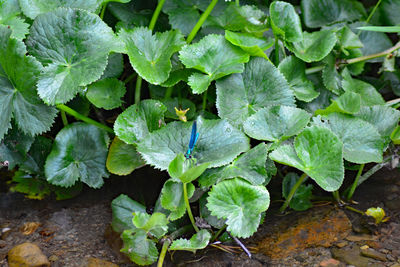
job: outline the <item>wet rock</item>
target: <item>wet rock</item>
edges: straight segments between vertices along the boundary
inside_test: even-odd
[[[373,240],[371,241],[377,240],[377,236],[366,235],[364,234],[362,235],[350,235],[345,238],[345,239],[349,241],[356,242],[362,241]]]
[[[19,267],[23,266],[30,267],[50,267],[50,263],[47,258],[42,252],[38,246],[34,244],[28,242],[16,246],[8,252],[8,261],[9,267]]]
[[[293,253],[301,251],[309,247],[320,246],[329,247],[335,242],[342,239],[348,235],[351,230],[351,224],[345,213],[341,210],[329,208],[323,209],[314,209],[302,214],[302,216],[296,219],[291,219],[289,226],[285,229],[274,229],[270,235],[267,234],[258,244],[258,251],[274,259],[284,258]]]
[[[118,267],[118,265],[111,262],[95,258],[89,258],[88,261],[87,267]]]
[[[332,259],[329,259],[321,261],[319,266],[322,267],[340,267],[345,265],[339,261],[335,259],[331,258]]]
[[[386,261],[386,255],[370,248],[361,248],[361,255],[371,258],[381,261]]]
[[[364,257],[360,255],[360,251],[358,247],[354,247],[350,249],[344,249],[332,248],[331,250],[333,258],[346,263],[350,265],[353,265],[357,267],[367,267],[369,262],[368,258]]]

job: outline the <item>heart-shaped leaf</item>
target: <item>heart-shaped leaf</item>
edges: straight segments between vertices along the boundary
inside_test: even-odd
[[[203,249],[207,246],[211,238],[211,234],[206,230],[202,229],[191,237],[190,240],[184,239],[180,239],[174,240],[169,248],[169,250],[183,250],[187,251],[196,252],[196,250]]]
[[[207,207],[211,212],[211,214],[217,217],[226,219],[227,229],[233,236],[246,238],[252,235],[257,229],[261,220],[261,213],[268,209],[270,201],[269,193],[264,186],[255,186],[246,181],[236,178],[234,179],[226,180],[219,183],[213,187],[209,194]]]
[[[271,47],[274,43],[272,39],[267,39],[263,37],[257,37],[251,34],[247,33],[239,33],[226,30],[225,33],[225,38],[232,44],[241,48],[249,54],[249,55],[254,56],[262,57],[268,60],[270,60],[264,52],[264,51]]]
[[[161,196],[160,198],[162,207],[172,212],[170,214],[167,218],[172,221],[179,219],[186,213],[186,207],[184,201],[183,188],[183,184],[170,179],[165,183],[161,192]],[[194,185],[190,183],[187,184],[188,198],[190,198],[193,196],[195,189]]]
[[[303,32],[303,39],[299,41],[293,43],[292,42],[293,46],[287,46],[291,51],[295,53],[296,56],[306,62],[320,61],[324,58],[330,53],[334,46],[337,40],[336,36],[334,32],[330,30],[322,30],[315,32],[310,33],[306,32]]]
[[[86,96],[90,102],[99,108],[103,108],[108,110],[116,108],[121,106],[122,102],[121,98],[125,95],[126,89],[124,83],[115,78],[107,78],[95,82],[91,84],[87,87],[87,91]]]
[[[293,6],[289,3],[284,2],[280,1],[273,1],[270,6],[270,20],[271,24],[274,34],[281,36],[283,40],[290,42],[294,42],[302,40],[302,29],[300,19]]]
[[[217,100],[216,104],[219,116],[228,120],[236,127],[240,127],[245,120],[261,108],[274,105],[283,105],[294,106],[294,97],[288,83],[283,75],[268,61],[262,58],[252,58],[245,66],[244,72],[240,74],[234,74],[217,81]]]
[[[57,185],[65,187],[69,187],[73,185],[79,180],[94,188],[99,188],[104,184],[103,177],[109,177],[105,167],[108,148],[109,138],[106,132],[94,126],[84,123],[78,122],[69,125],[62,129],[57,135],[51,152],[47,158],[45,166],[45,174],[48,182]]]
[[[135,144],[140,141],[144,139],[151,132],[161,128],[164,123],[164,114],[167,110],[165,106],[160,102],[156,100],[142,100],[139,105],[134,104],[128,108],[118,116],[115,122],[114,126],[114,130],[116,134],[120,139],[129,144]]]
[[[268,183],[272,175],[271,170],[266,168],[267,154],[267,148],[265,144],[261,143],[255,147],[245,153],[244,153],[234,160],[231,164],[221,167],[209,169],[204,172],[200,177],[198,181],[201,186],[208,187],[218,183],[223,180],[236,177],[240,177],[248,181],[254,185],[260,185]]]
[[[119,175],[127,175],[137,168],[141,167],[145,164],[140,155],[136,150],[135,146],[130,144],[126,144],[117,137],[116,136],[110,146],[107,158],[106,164],[107,170],[111,173]]]
[[[313,83],[308,79],[305,73],[306,67],[304,62],[293,56],[289,56],[284,59],[280,63],[278,68],[285,77],[289,83],[290,87],[293,91],[296,98],[302,101],[309,102],[319,96],[319,92],[315,91]]]
[[[55,108],[45,105],[38,96],[36,90],[36,82],[42,68],[39,62],[30,56],[26,56],[26,49],[24,43],[21,41],[10,37],[12,31],[4,26],[0,25],[0,119],[0,140],[3,139],[4,135],[11,126],[12,117],[19,129],[32,136],[49,130],[53,122],[57,112]]]
[[[297,189],[290,202],[289,207],[297,211],[303,211],[308,209],[312,207],[311,199],[313,186],[310,184],[307,185],[301,184]],[[284,177],[282,184],[282,194],[285,199],[287,199],[288,195],[289,195],[290,191],[296,183],[298,181],[299,177],[296,173],[290,172]]]
[[[254,139],[271,141],[275,142],[282,141],[301,132],[307,125],[311,116],[305,111],[298,108],[286,106],[274,106],[261,109],[247,119],[243,125],[245,133]]]
[[[179,53],[179,57],[183,64],[188,68],[194,68],[206,74],[198,73],[193,73],[189,78],[188,84],[192,87],[193,93],[200,94],[207,90],[208,87],[212,81],[233,73],[239,73],[243,71],[244,67],[243,63],[247,62],[249,59],[249,55],[241,49],[231,44],[221,35],[210,34],[205,37],[195,44],[184,46]]]
[[[327,191],[336,191],[341,185],[344,178],[344,170],[342,154],[343,143],[340,140],[334,133],[327,128],[318,126],[312,126],[307,128],[296,137],[294,142],[294,146],[285,144],[280,146],[270,154],[270,158],[280,163],[294,167],[301,170],[317,182],[317,184]]]
[[[158,85],[166,81],[172,68],[171,62],[171,58],[174,53],[180,50],[185,43],[182,34],[178,31],[173,30],[162,33],[158,32],[153,35],[151,29],[140,27],[127,30],[125,29],[120,31],[119,35],[126,44],[127,52],[132,66],[140,76],[150,83]]]
[[[135,228],[135,227],[132,223],[133,213],[138,212],[146,212],[146,207],[123,194],[114,199],[111,204],[112,212],[112,222],[111,227],[112,225],[113,230],[119,233],[123,232],[125,230]]]
[[[222,166],[232,161],[239,154],[249,149],[249,140],[242,132],[233,127],[226,120],[206,120],[199,117],[197,120],[197,128],[199,135],[193,154],[196,159],[198,164],[209,162],[209,167],[215,167]],[[191,133],[191,123],[171,122],[161,129],[150,134],[141,142],[138,145],[138,150],[147,163],[152,165],[162,170],[166,170],[173,159],[179,154],[187,151]]]
[[[79,92],[83,92],[83,87],[99,79],[106,67],[109,52],[116,49],[121,46],[119,41],[114,34],[111,28],[104,23],[97,15],[81,9],[60,8],[55,10],[38,16],[35,20],[30,30],[30,34],[27,41],[28,51],[34,56],[45,66],[39,77],[37,85],[40,97],[48,104],[65,103],[71,99]]]

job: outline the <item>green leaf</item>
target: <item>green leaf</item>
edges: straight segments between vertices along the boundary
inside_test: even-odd
[[[118,78],[122,73],[124,69],[123,60],[123,55],[120,53],[110,53],[108,57],[108,63],[106,69],[105,69],[103,74],[100,78],[100,79],[111,78]]]
[[[201,186],[208,187],[220,182],[223,180],[236,177],[240,177],[248,181],[254,185],[260,185],[267,184],[272,176],[269,170],[266,169],[267,154],[268,152],[265,143],[261,143],[255,147],[245,153],[244,153],[237,158],[230,164],[222,167],[210,169],[206,170],[200,177],[198,181]]]
[[[251,137],[258,140],[263,140],[277,142],[285,140],[301,132],[307,125],[310,119],[311,115],[305,111],[294,107],[284,106],[274,106],[261,109],[247,119],[243,125],[245,133]]]
[[[354,0],[302,0],[301,5],[305,25],[310,28],[316,28],[332,24],[338,22],[344,22],[353,21],[361,18],[366,15],[363,5],[359,2]]]
[[[184,201],[183,188],[183,184],[171,179],[164,183],[163,188],[161,192],[161,203],[162,207],[172,212],[168,217],[169,220],[173,221],[178,219],[182,217],[186,212],[186,207]],[[195,189],[194,185],[188,182],[188,198],[191,198],[193,196]]]
[[[128,108],[118,116],[115,122],[114,126],[114,130],[116,134],[120,139],[129,144],[135,144],[142,140],[152,132],[162,127],[164,123],[164,114],[167,110],[165,106],[160,102],[156,100],[149,100],[142,100],[139,105],[134,104]]]
[[[44,167],[45,161],[52,148],[52,140],[43,136],[37,136],[31,146],[28,153],[24,158],[24,162],[20,165],[19,169],[31,174],[37,174],[40,178],[44,178]],[[16,147],[19,143],[23,143],[22,138],[18,137]]]
[[[126,230],[123,232],[121,237],[125,246],[120,251],[124,253],[134,262],[139,265],[149,265],[157,261],[158,257],[158,251],[156,246],[156,242],[152,240],[147,238],[147,233],[143,230]]]
[[[10,192],[17,192],[25,194],[25,197],[31,199],[41,200],[52,193],[49,185],[46,180],[34,177],[22,171],[16,171],[12,179],[13,184],[10,188]]]
[[[200,17],[199,11],[196,8],[192,7],[178,7],[180,8],[170,9],[164,13],[168,14],[168,20],[171,25],[172,29],[178,29],[186,36],[188,35],[196,24]]]
[[[241,48],[249,54],[249,55],[254,56],[262,57],[269,60],[268,56],[263,52],[273,46],[274,42],[271,38],[267,39],[262,37],[257,37],[251,34],[247,33],[241,33],[233,32],[226,30],[225,33],[225,38],[232,44]]]
[[[175,107],[179,110],[184,110],[189,109],[186,114],[186,116],[188,120],[193,119],[196,113],[196,108],[195,104],[191,101],[185,98],[175,98],[162,100],[163,104],[166,106],[167,110],[164,117],[176,120],[180,119],[179,118],[176,114],[176,112]]]
[[[105,78],[107,79],[100,80],[93,83],[88,86],[86,96],[90,102],[99,108],[103,108],[108,110],[116,108],[121,106],[122,102],[121,98],[125,95],[126,89],[124,83],[115,78]]]
[[[208,87],[212,81],[233,73],[239,73],[243,71],[244,67],[243,63],[248,62],[249,60],[249,55],[239,48],[230,44],[222,35],[209,34],[197,43],[184,46],[179,53],[179,57],[183,64],[188,68],[194,68],[206,74],[198,73],[193,73],[189,78],[188,84],[192,87],[193,93],[198,94],[202,93],[207,90]]]
[[[366,107],[361,108],[359,113],[356,116],[374,125],[381,135],[383,137],[389,137],[397,125],[400,117],[400,111],[390,107],[378,105],[374,106]]]
[[[25,20],[21,16],[21,11],[17,0],[7,0],[5,1],[1,1],[0,8],[0,25],[4,25],[12,30],[11,37],[21,40],[25,38],[25,36],[29,31],[29,24],[25,23]]]
[[[342,74],[344,78],[342,82],[343,90],[348,91],[359,94],[361,98],[361,105],[364,106],[369,106],[385,104],[385,101],[379,92],[370,84],[363,81],[357,79],[353,79],[350,74],[346,71],[345,70]]]
[[[400,19],[398,15],[400,11],[400,5],[399,1],[395,0],[386,0],[381,3],[380,10],[381,11],[383,20],[389,25],[399,25],[400,23]]]
[[[299,41],[292,43],[292,46],[287,47],[299,58],[306,62],[310,62],[319,61],[326,57],[330,53],[334,46],[337,40],[336,36],[334,32],[330,30],[323,30],[315,32],[310,33],[306,32],[303,32],[303,39]]]
[[[326,115],[334,112],[348,114],[353,114],[358,113],[361,107],[361,98],[360,94],[349,91],[347,91],[344,93],[335,100],[332,101],[331,105],[330,105],[326,108],[321,110],[321,109],[315,111],[316,116],[317,115]]]
[[[57,112],[56,108],[45,105],[40,99],[37,94],[35,85],[42,67],[32,56],[26,56],[26,49],[23,42],[10,37],[12,31],[0,25],[0,115],[0,140],[3,139],[4,135],[11,126],[11,118],[13,118],[19,129],[32,136],[38,134],[48,131],[52,125]]]
[[[99,8],[103,1],[104,0],[70,0],[72,1],[56,0],[49,1],[43,0],[18,0],[22,10],[26,16],[34,20],[38,15],[52,11],[59,7],[63,7],[76,8],[83,9],[94,13]]]
[[[150,29],[141,27],[128,30],[124,29],[118,34],[126,44],[127,52],[132,66],[140,76],[150,83],[158,85],[166,81],[172,68],[171,62],[171,58],[174,53],[180,50],[185,43],[182,34],[178,31],[173,30],[161,33],[157,32],[153,35]]]
[[[191,160],[187,160],[184,155],[181,153],[176,156],[174,160],[171,161],[168,168],[168,172],[172,178],[177,178],[183,183],[189,183],[193,181],[199,177],[207,168],[209,166],[209,162],[206,162],[200,165],[193,166],[193,165]]]
[[[211,238],[211,234],[206,230],[202,229],[191,237],[190,240],[184,239],[180,239],[174,240],[169,248],[169,250],[181,250],[190,251],[194,253],[197,251],[195,250],[203,249],[207,246]]]
[[[145,212],[142,212],[138,211],[140,212],[135,212],[132,221],[134,226],[149,233],[153,236],[158,239],[160,238],[167,233],[168,229],[168,221],[165,215],[165,214],[158,212],[154,212],[154,213],[150,215]]]
[[[301,170],[317,182],[317,184],[327,191],[334,191],[340,188],[344,178],[344,171],[342,153],[343,144],[337,136],[327,128],[318,126],[312,126],[307,128],[296,137],[294,142],[294,146],[290,145],[281,145],[270,154],[270,158],[280,163],[294,167]]]
[[[301,184],[297,189],[290,202],[289,207],[297,211],[303,211],[308,209],[312,207],[311,199],[313,186],[311,184],[307,185]],[[289,193],[292,188],[296,183],[298,181],[299,177],[296,173],[290,172],[284,177],[282,184],[282,195],[286,200],[289,194]]]
[[[365,26],[363,27],[357,27],[358,30],[367,31],[383,32],[388,33],[396,33],[400,32],[400,26]]]
[[[133,213],[138,212],[146,212],[146,207],[123,194],[114,199],[111,204],[112,212],[112,222],[111,227],[112,225],[113,230],[119,233],[123,232],[125,230],[135,228],[135,227],[132,223]]]
[[[331,113],[328,117],[330,129],[343,141],[343,155],[346,160],[354,163],[363,164],[371,162],[382,162],[383,158],[382,156],[384,145],[382,137],[376,129],[369,123],[360,119],[347,115],[335,113]]]
[[[197,129],[199,136],[193,155],[198,164],[209,162],[209,167],[218,167],[229,163],[241,153],[249,149],[249,140],[242,132],[233,127],[226,120],[206,120],[200,117],[197,120]],[[191,123],[175,122],[171,122],[161,129],[150,134],[144,140],[138,144],[138,150],[147,163],[152,165],[162,170],[166,170],[173,159],[179,154],[187,151],[191,133]]]
[[[247,238],[256,232],[261,220],[261,213],[268,209],[270,201],[269,193],[264,186],[255,186],[245,181],[238,178],[226,180],[219,183],[213,187],[209,194],[207,207],[211,212],[212,215],[226,219],[227,229],[233,236]]]
[[[127,144],[116,137],[115,137],[109,149],[106,164],[107,170],[111,173],[119,175],[128,175],[134,170],[142,166],[145,164],[140,155],[136,150],[135,145]]]
[[[391,134],[390,137],[393,143],[396,144],[400,144],[400,126],[398,125]]]
[[[343,92],[342,87],[342,77],[339,73],[336,67],[336,59],[334,55],[330,54],[322,60],[326,63],[322,71],[322,78],[324,86],[329,90],[337,95],[341,94]]]
[[[349,49],[361,48],[363,47],[363,43],[362,43],[357,35],[351,31],[351,30],[348,26],[344,26],[336,33],[338,38],[338,41],[340,45],[343,52],[346,52],[348,48]]]
[[[199,210],[201,218],[203,218],[207,223],[215,228],[220,229],[224,227],[225,225],[225,219],[219,219],[215,216],[211,215],[211,211],[208,209],[206,205],[207,203],[208,192],[205,192],[201,197],[199,200]]]
[[[234,74],[216,82],[217,90],[217,99],[216,104],[219,116],[228,120],[236,127],[240,127],[245,120],[260,109],[264,107],[275,105],[283,105],[294,106],[294,97],[288,83],[283,75],[268,61],[262,58],[252,58],[246,65],[243,73],[239,74]]]
[[[302,29],[300,19],[293,6],[289,3],[284,2],[280,1],[273,1],[270,6],[270,20],[273,32],[279,36],[284,40],[290,42],[294,42],[301,41],[302,37]]]
[[[100,129],[95,126],[79,122],[68,125],[62,129],[57,135],[51,152],[47,158],[45,166],[45,174],[48,182],[58,186],[69,187],[73,185],[79,180],[94,188],[99,188],[104,184],[103,177],[109,177],[105,167],[108,148],[109,138],[106,132]]]
[[[381,223],[381,222],[385,222],[390,218],[388,217],[385,218],[386,215],[384,210],[382,208],[378,207],[377,208],[371,207],[364,213],[368,216],[370,216],[374,218],[375,220],[375,224],[377,225]]]
[[[292,90],[296,98],[302,101],[309,102],[319,96],[319,92],[315,91],[313,83],[308,79],[305,73],[306,67],[305,63],[297,58],[293,56],[289,56],[280,62],[278,69],[285,77],[289,83],[290,87]]]
[[[97,15],[81,9],[60,8],[55,10],[38,16],[35,20],[30,30],[30,34],[27,41],[29,53],[36,57],[45,67],[41,73],[37,84],[40,97],[48,104],[65,103],[72,98],[79,92],[83,92],[85,86],[99,79],[106,67],[109,52],[118,47],[119,41],[114,34],[111,28],[104,23]]]

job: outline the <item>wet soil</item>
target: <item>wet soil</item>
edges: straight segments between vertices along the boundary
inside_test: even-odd
[[[354,197],[358,204],[352,206],[362,210],[372,207],[383,207],[390,218],[388,222],[375,226],[372,219],[327,202],[321,203],[307,212],[291,212],[283,216],[277,213],[280,202],[273,202],[264,222],[253,237],[241,241],[255,252],[251,258],[237,248],[236,243],[226,244],[233,246],[237,253],[229,253],[215,247],[211,247],[195,254],[182,252],[167,255],[165,266],[319,266],[325,260],[336,258],[343,262],[336,266],[345,266],[349,264],[361,266],[396,266],[400,261],[400,171],[383,169],[358,188]],[[134,266],[118,253],[117,249],[111,247],[113,241],[109,237],[109,225],[111,221],[110,202],[121,193],[126,194],[138,201],[149,205],[155,201],[163,183],[167,178],[166,174],[154,171],[149,168],[136,170],[130,177],[111,177],[100,190],[85,189],[79,196],[71,200],[57,201],[50,199],[42,201],[28,200],[21,194],[0,192],[0,262],[0,266],[7,266],[7,253],[13,246],[26,242],[32,242],[38,245],[54,266],[86,266],[88,258],[92,257],[109,261],[122,266]],[[345,214],[346,219],[351,222],[348,234],[351,238],[338,234],[331,242],[319,244],[306,241],[304,247],[290,250],[291,246],[287,243],[287,253],[280,255],[262,253],[262,243],[272,237],[276,242],[285,231],[296,232],[294,228],[303,223],[310,225],[304,218],[310,218],[311,223],[316,220],[323,224],[323,220],[318,219],[321,213],[328,223],[333,220],[325,216],[332,214]],[[340,253],[350,253],[365,245],[386,256],[386,260],[368,259],[368,265],[363,265],[366,261],[361,257],[361,263],[349,263]],[[24,224],[32,222],[39,223],[39,227],[32,233],[25,235],[23,231]],[[286,242],[299,243],[298,239]]]

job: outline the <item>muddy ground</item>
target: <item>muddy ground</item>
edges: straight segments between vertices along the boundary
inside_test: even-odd
[[[352,206],[363,211],[370,207],[383,207],[390,218],[388,222],[375,226],[372,219],[326,201],[315,202],[316,207],[304,212],[291,212],[283,216],[277,213],[280,201],[272,202],[264,223],[253,237],[241,241],[254,252],[251,259],[237,248],[235,243],[223,245],[239,252],[229,253],[215,247],[211,247],[196,254],[181,252],[166,256],[166,266],[343,266],[400,266],[400,171],[383,169],[358,188],[353,199],[359,203]],[[100,191],[87,188],[76,198],[63,201],[56,201],[52,199],[41,201],[30,200],[17,193],[0,192],[0,228],[3,232],[0,236],[0,266],[7,266],[7,252],[19,243],[30,242],[37,244],[50,261],[52,266],[86,266],[89,258],[103,259],[121,266],[136,266],[126,262],[126,258],[118,254],[117,243],[109,231],[111,216],[110,202],[120,194],[124,193],[143,203],[154,203],[161,186],[167,178],[166,174],[144,168],[134,172],[130,177],[120,177],[110,178]],[[31,222],[39,223],[39,227],[32,233],[25,235],[23,226]],[[360,248],[373,254],[365,257]],[[272,190],[279,190],[272,185]]]

